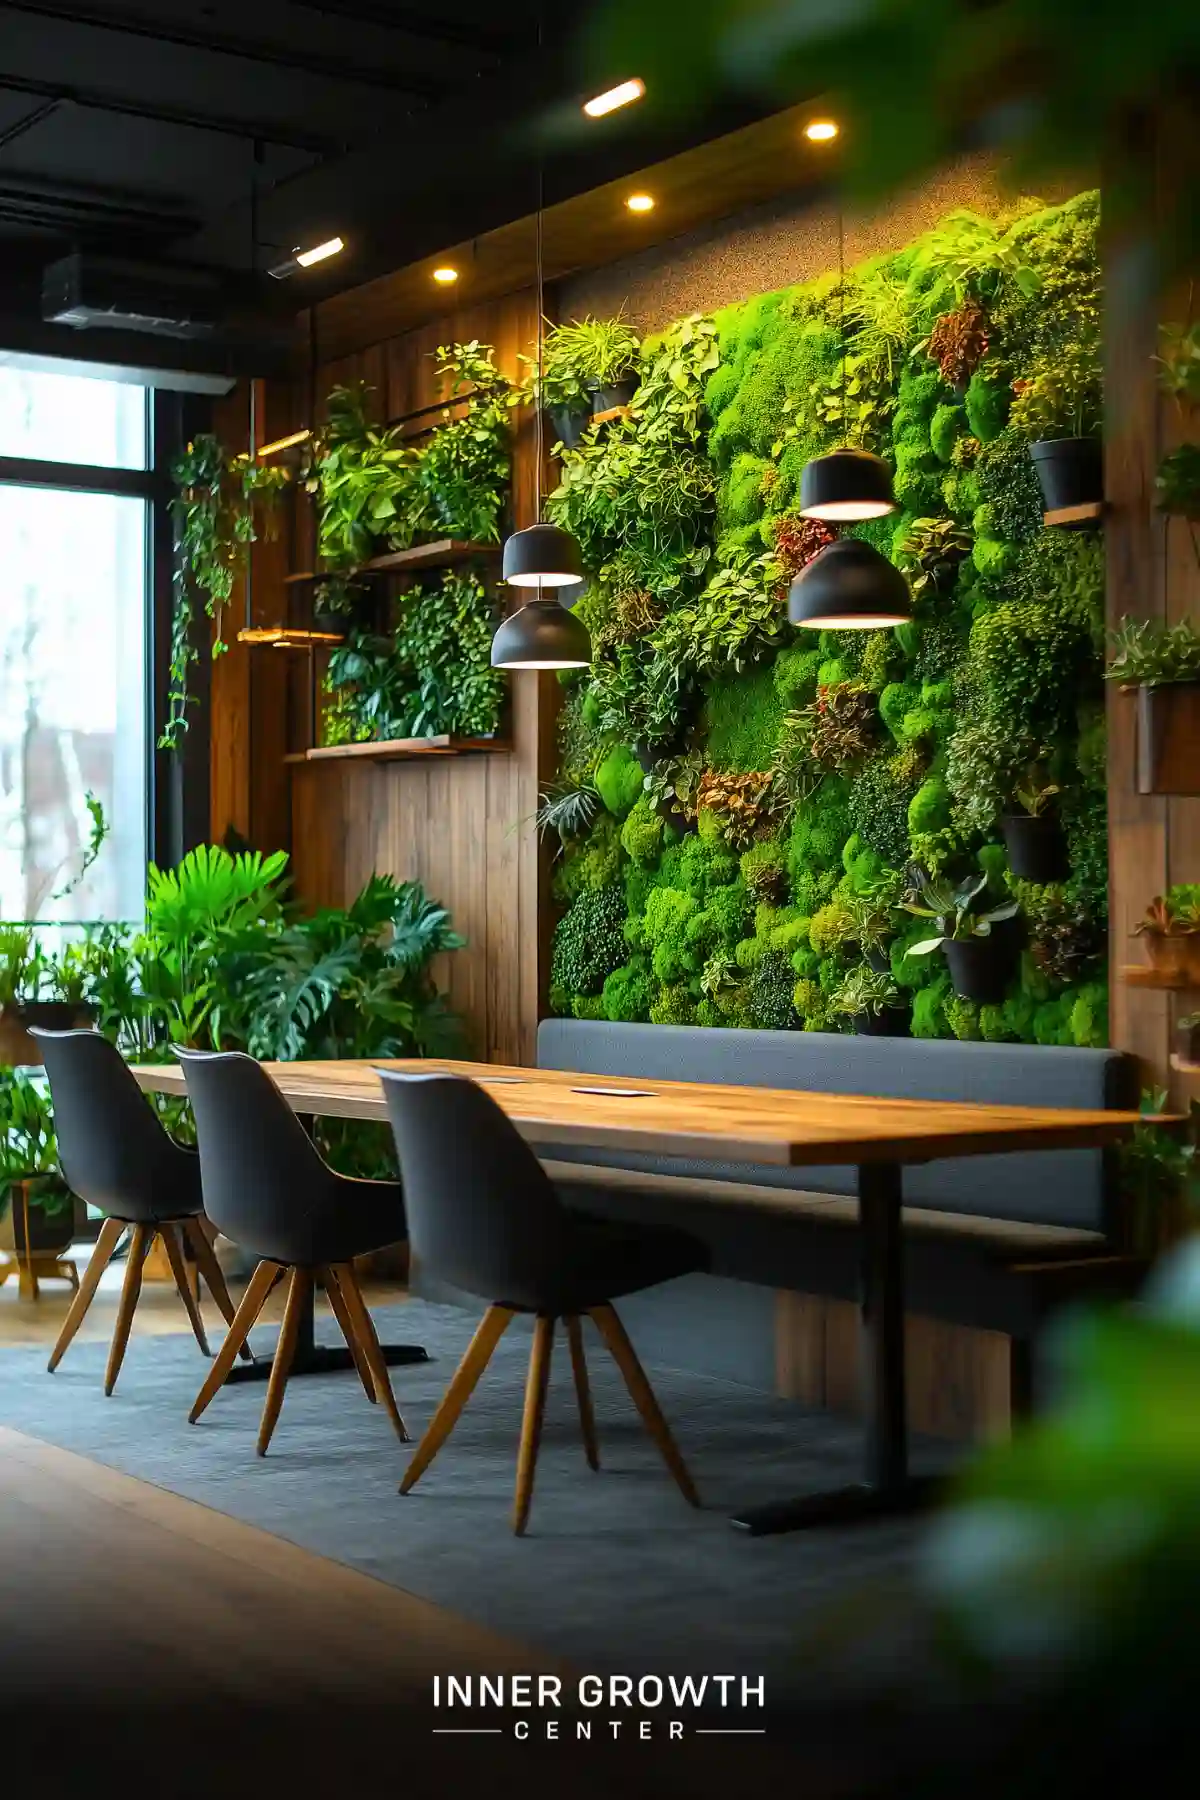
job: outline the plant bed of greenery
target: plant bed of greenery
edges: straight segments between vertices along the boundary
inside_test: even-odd
[[[1099,298],[1096,196],[1055,207],[1024,203],[999,220],[958,213],[899,252],[847,271],[844,294],[834,272],[705,317],[684,318],[644,343],[632,412],[562,457],[562,480],[546,511],[579,538],[591,582],[578,606],[594,641],[591,670],[564,678],[560,778],[567,787],[599,789],[602,804],[588,825],[567,834],[555,884],[567,917],[599,889],[624,893],[622,930],[608,939],[609,972],[586,989],[555,983],[553,1009],[582,1017],[833,1031],[854,1018],[833,1005],[842,982],[864,960],[896,982],[916,1036],[1095,1046],[1107,1042],[1107,993],[1102,954],[1107,918],[1102,546],[1094,534],[1049,531],[1029,448],[1035,421],[1024,383],[1070,365],[1086,392],[1097,393]],[[850,437],[892,464],[899,514],[853,528],[907,572],[915,616],[896,631],[812,633],[787,623],[787,585],[829,536],[798,513],[803,465]],[[988,875],[987,909],[1014,901],[1002,820],[1022,808],[1015,791],[1039,761],[1052,786],[1070,873],[1045,888],[1013,876],[1029,919],[1025,943],[1001,920],[994,954],[1006,956],[1002,997],[981,1004],[956,993],[944,955],[910,954],[927,930],[898,904],[911,860],[953,888],[971,872]],[[849,337],[843,378],[842,298]]]
[[[265,1060],[357,1058],[450,1054],[463,1048],[461,1025],[433,983],[432,959],[461,945],[445,909],[429,899],[420,884],[373,875],[350,905],[305,915],[289,899],[286,854],[268,856],[201,845],[172,870],[149,869],[144,923],[98,927],[48,961],[61,968],[102,1031],[136,1061],[169,1061],[172,1045],[240,1049]],[[40,1079],[19,1070],[0,1072],[0,1174],[49,1173],[56,1168],[48,1099]],[[317,1124],[319,1145],[348,1173],[376,1174],[394,1168],[387,1132],[332,1119]],[[28,980],[28,962],[21,960],[26,927],[0,927],[0,987]],[[159,1104],[171,1128],[187,1131],[187,1103],[165,1099]]]

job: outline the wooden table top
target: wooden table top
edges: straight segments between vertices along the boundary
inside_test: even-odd
[[[997,1106],[611,1077],[560,1071],[430,1059],[425,1060],[300,1062],[263,1065],[297,1113],[387,1122],[386,1102],[376,1070],[386,1068],[425,1073],[444,1070],[474,1078],[493,1096],[525,1138],[537,1145],[567,1145],[783,1166],[921,1162],[939,1158],[1014,1151],[1104,1147],[1126,1139],[1140,1120],[1138,1113]],[[183,1069],[174,1064],[132,1068],[142,1089],[186,1094]]]

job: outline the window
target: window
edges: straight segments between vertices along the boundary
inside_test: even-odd
[[[0,918],[52,921],[126,919],[141,916],[147,848],[148,784],[147,656],[149,498],[135,489],[149,482],[120,472],[148,469],[148,389],[113,380],[0,367],[0,540],[5,550],[0,587]],[[92,867],[77,880],[92,832],[88,795],[102,806],[109,833]]]

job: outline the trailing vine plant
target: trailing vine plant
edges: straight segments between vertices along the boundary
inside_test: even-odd
[[[270,525],[276,499],[292,478],[286,467],[253,461],[245,454],[230,458],[214,434],[200,434],[174,462],[171,473],[177,492],[170,505],[175,527],[175,557],[167,719],[159,740],[160,748],[177,749],[188,726],[189,672],[200,656],[193,637],[197,602],[214,627],[211,651],[214,660],[228,648],[222,636],[222,615],[238,577],[247,567],[251,546]]]

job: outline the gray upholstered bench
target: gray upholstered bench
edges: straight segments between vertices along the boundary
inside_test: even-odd
[[[643,1298],[637,1307],[637,1333],[648,1354],[774,1387],[777,1357],[775,1289],[853,1302],[858,1292],[858,1231],[853,1167],[772,1168],[556,1146],[543,1158],[566,1200],[593,1212],[679,1224],[704,1239],[713,1271]],[[1045,1314],[1065,1298],[1096,1292],[1128,1293],[1141,1266],[1124,1253],[1114,1160],[1108,1151],[1052,1151],[943,1160],[905,1170],[905,1280],[909,1313],[1006,1336],[1012,1345],[1013,1402],[1027,1404],[1031,1343]],[[906,1098],[1094,1109],[1137,1107],[1135,1060],[1109,1051],[551,1020],[539,1028],[538,1065],[622,1078],[699,1081]]]

